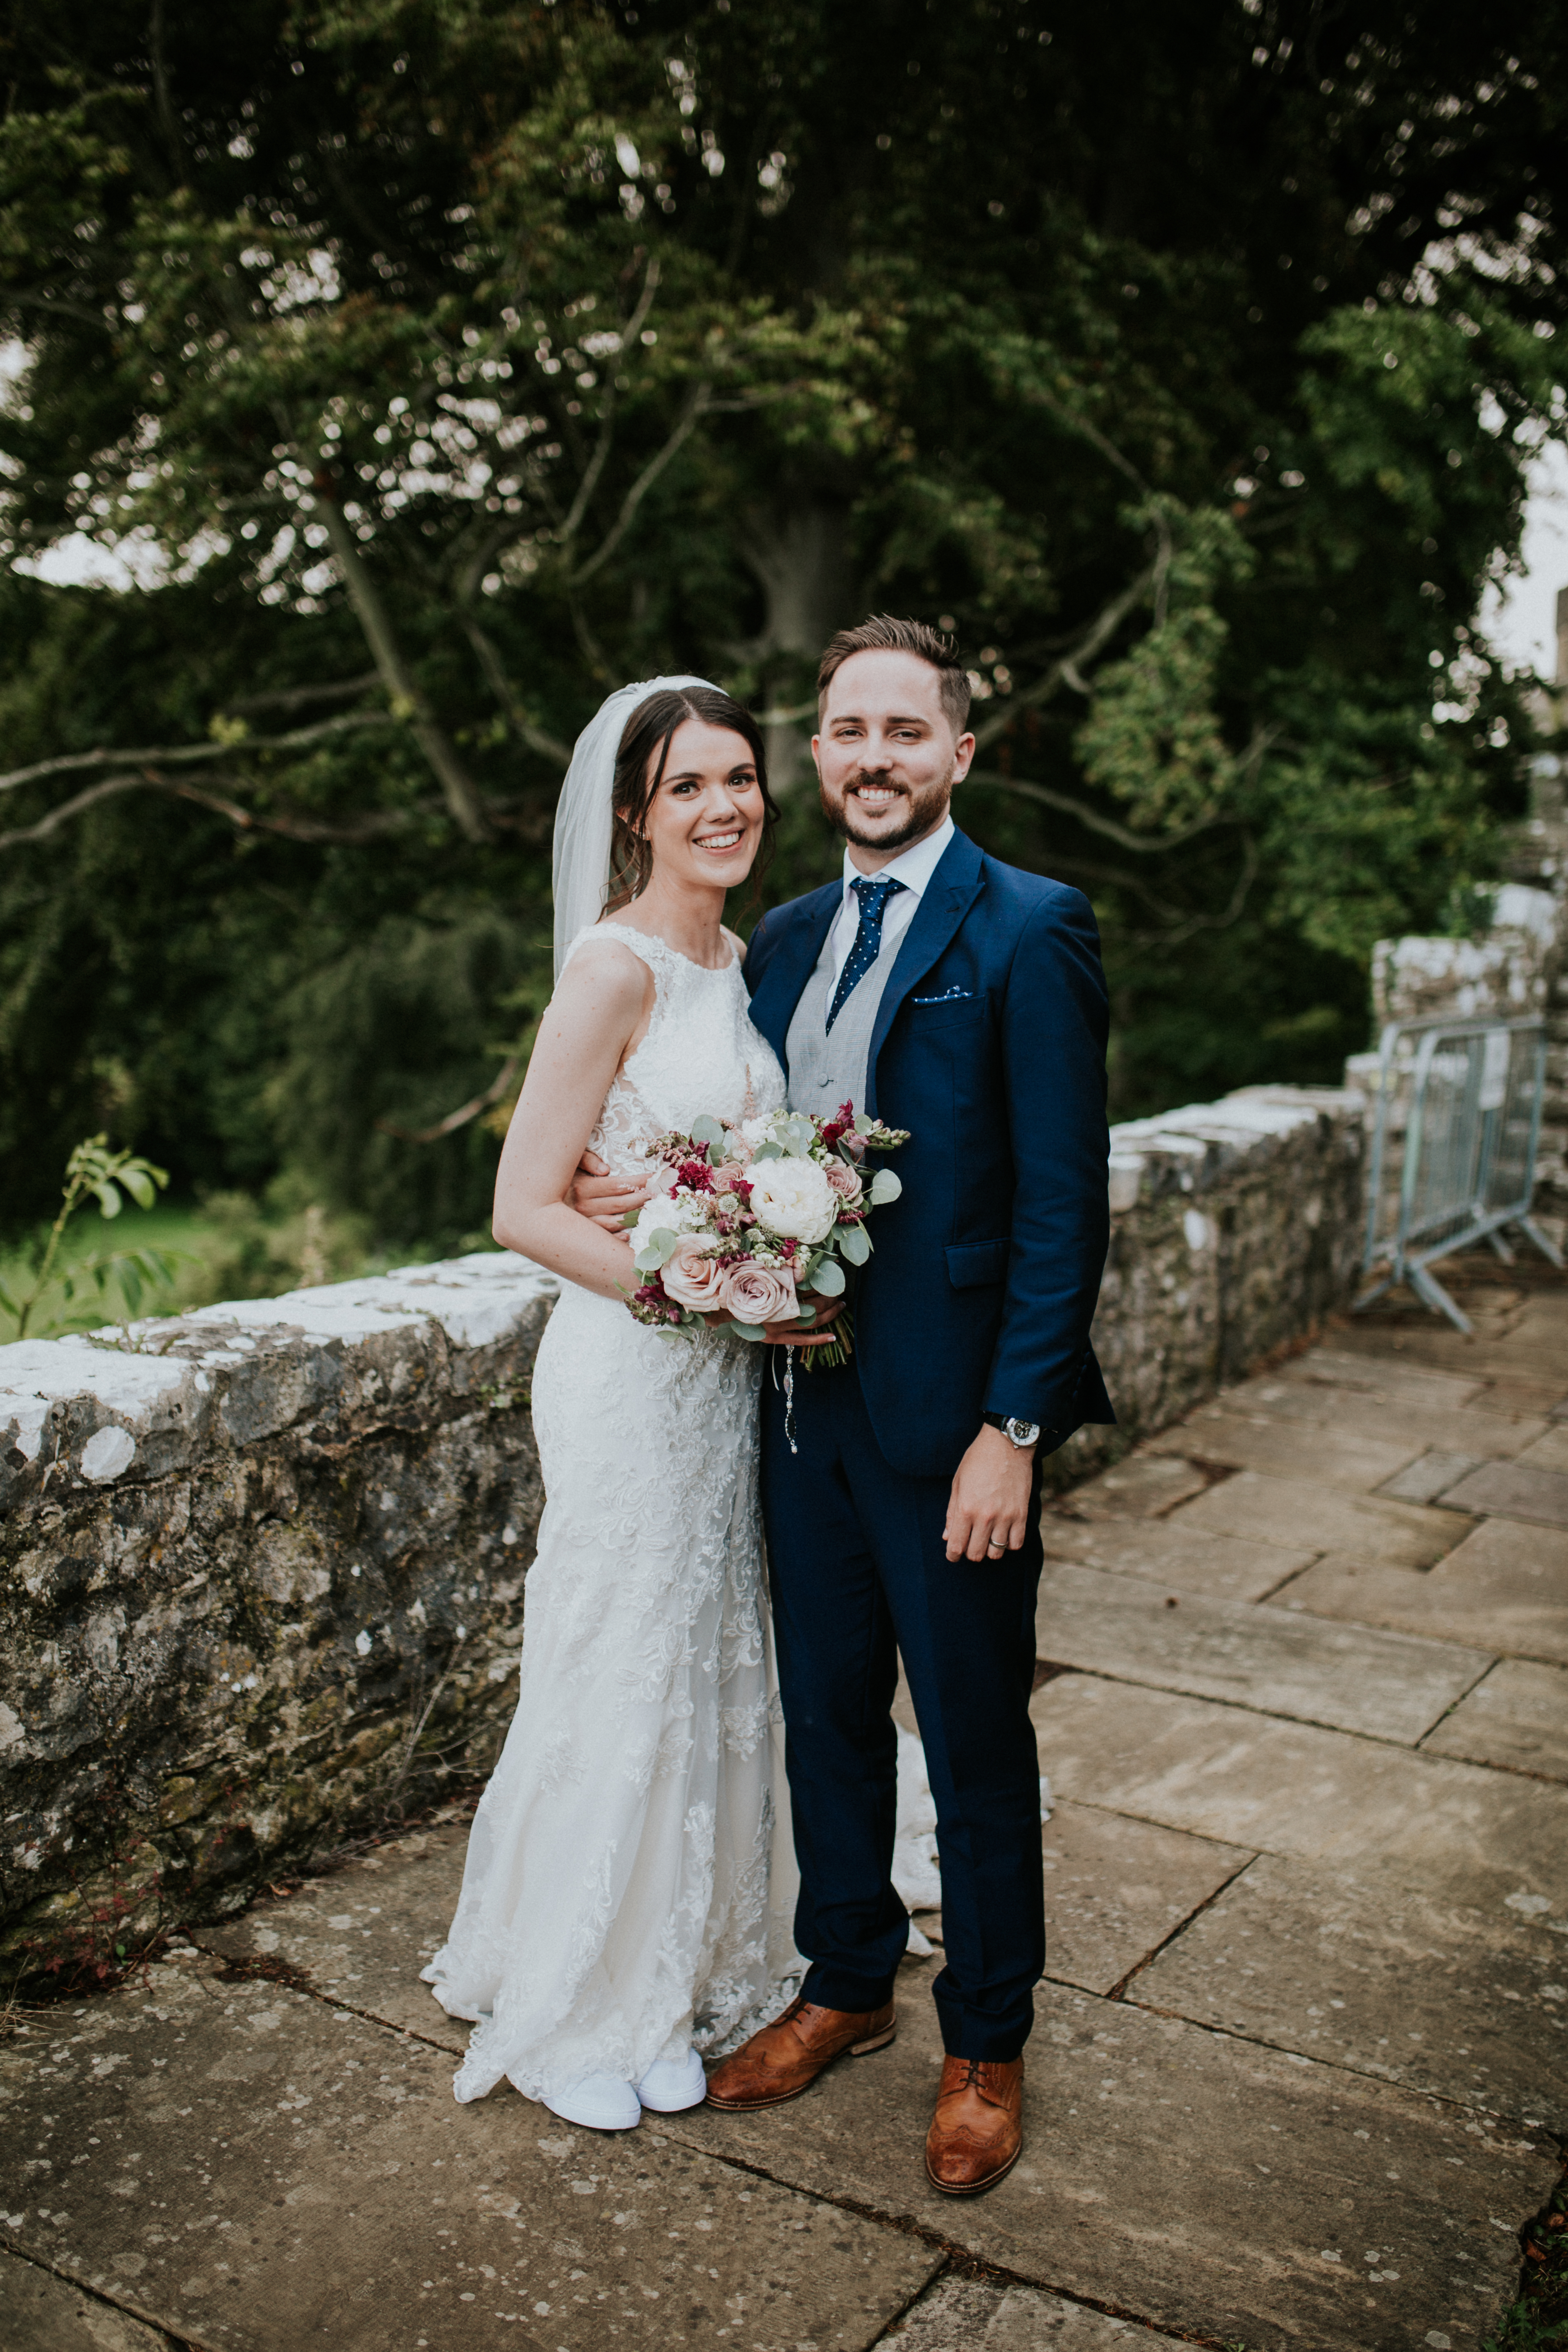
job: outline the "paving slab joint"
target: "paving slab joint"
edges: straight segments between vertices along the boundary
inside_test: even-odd
[[[700,2145],[701,2153],[724,2167],[796,2195],[800,2195],[921,2243],[945,2258],[939,2268],[872,2343],[873,2347],[889,2340],[889,2331],[903,2320],[940,2277],[953,2276],[1043,2292],[1074,2306],[1175,2340],[1220,2352],[1237,2352],[1226,2339],[1180,2329],[1126,2305],[1087,2295],[1043,2275],[1018,2271],[984,2259],[908,2212],[890,2212],[860,2199],[769,2170],[763,2166],[731,2154],[708,2141],[693,2143],[672,2132],[669,2137],[689,2147]]]
[[[1199,1917],[1215,1905],[1246,1873],[1258,1858],[1257,1853],[1250,1853],[1206,1896],[1195,1905],[1110,1988],[1105,1998],[1111,2002],[1124,2001],[1129,1986],[1146,1969]]]
[[[54,2279],[88,2302],[114,2312],[133,2322],[137,2327],[154,2336],[164,2352],[207,2352],[207,2347],[194,2340],[172,2333],[166,2326],[138,2310],[88,2286],[81,2279],[64,2267],[40,2260],[36,2253],[8,2243],[4,2250],[5,2255]]]

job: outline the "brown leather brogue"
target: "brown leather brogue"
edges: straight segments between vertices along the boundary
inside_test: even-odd
[[[708,2083],[708,2105],[728,2111],[753,2110],[786,2101],[803,2093],[825,2068],[844,2053],[861,2057],[891,2043],[896,2032],[895,2005],[891,2000],[871,2012],[844,2012],[797,2000],[774,2021],[758,2032],[717,2067]]]
[[[986,2062],[946,2056],[936,2106],[926,2142],[926,2169],[934,2187],[950,2195],[977,2194],[999,2181],[1016,2164],[1022,2148],[1023,2061]]]

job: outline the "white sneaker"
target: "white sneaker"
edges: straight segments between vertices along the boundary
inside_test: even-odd
[[[706,2077],[700,2059],[694,2048],[689,2048],[681,2058],[658,2060],[637,2084],[636,2094],[643,2107],[658,2113],[675,2113],[699,2105],[706,2098]]]
[[[567,2122],[601,2131],[616,2131],[635,2128],[640,2121],[641,2105],[637,2092],[627,2081],[602,2073],[587,2076],[560,2095],[544,2100],[543,2105]]]

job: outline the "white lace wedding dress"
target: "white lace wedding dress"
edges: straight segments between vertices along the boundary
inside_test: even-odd
[[[502,1755],[478,1809],[449,1940],[423,1973],[448,2013],[478,2021],[454,2088],[461,2102],[483,2096],[505,2075],[531,2099],[553,2097],[595,2073],[636,2084],[658,2060],[717,2048],[769,2018],[793,1994],[803,1969],[791,1935],[796,1881],[783,1770],[783,1738],[764,1587],[758,1491],[758,1392],[765,1349],[721,1332],[668,1338],[636,1322],[624,1306],[564,1283],[538,1352],[531,1402],[546,1497],[536,1559],[528,1574],[518,1708]],[[618,1171],[641,1171],[640,1144],[707,1114],[740,1118],[783,1104],[786,1083],[773,1052],[752,1024],[739,959],[710,971],[642,932],[607,921],[578,935],[619,940],[651,968],[657,998],[647,1034],[612,1085],[589,1146]]]

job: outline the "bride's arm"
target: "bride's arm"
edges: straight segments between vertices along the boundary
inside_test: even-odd
[[[565,1196],[624,1055],[651,1006],[653,982],[647,966],[626,947],[609,940],[584,945],[569,963],[544,1016],[502,1152],[496,1186],[493,1234],[500,1244],[604,1297],[619,1298],[638,1286],[628,1239],[613,1235],[569,1205]]]

